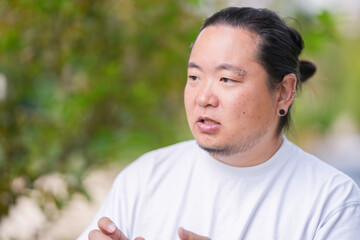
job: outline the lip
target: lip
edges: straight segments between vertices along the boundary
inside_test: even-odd
[[[196,123],[196,125],[199,131],[205,133],[216,133],[219,129],[221,124],[217,121],[213,119],[206,117],[199,117]],[[208,124],[204,123],[205,120],[210,121],[216,122],[216,124]]]

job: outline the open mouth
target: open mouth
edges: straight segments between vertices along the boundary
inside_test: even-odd
[[[203,133],[208,134],[214,134],[218,132],[220,128],[221,124],[218,122],[212,119],[205,117],[200,117],[198,120],[196,125],[198,130]]]
[[[203,117],[199,118],[198,122],[199,122],[209,125],[219,125],[219,122],[217,122],[211,119],[207,118],[201,118]]]
[[[218,123],[212,120],[202,120],[201,122],[205,123],[203,124],[213,125],[218,124]]]

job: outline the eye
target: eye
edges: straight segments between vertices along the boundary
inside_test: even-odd
[[[235,82],[235,80],[228,78],[223,77],[224,78],[222,78],[219,80],[225,83],[228,83]]]
[[[191,75],[187,78],[189,78],[189,80],[194,81],[199,80],[199,77]]]

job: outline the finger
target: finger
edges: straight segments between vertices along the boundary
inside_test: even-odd
[[[133,240],[145,240],[145,239],[141,237],[137,237]]]
[[[93,231],[89,232],[88,237],[89,240],[109,240],[109,238],[103,233],[98,230],[91,230]]]
[[[101,232],[105,234],[108,237],[113,240],[128,240],[128,239],[116,226],[110,219],[106,217],[102,217],[98,222],[98,226]]]
[[[203,236],[198,235],[190,231],[185,230],[184,228],[180,227],[178,233],[181,240],[211,240],[210,238]]]

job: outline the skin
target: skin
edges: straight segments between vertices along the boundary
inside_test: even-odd
[[[243,29],[221,25],[207,27],[199,34],[191,52],[188,65],[188,79],[185,89],[184,99],[188,122],[193,135],[200,146],[208,150],[214,158],[226,164],[239,167],[253,166],[267,161],[278,149],[282,142],[282,135],[276,133],[280,118],[279,110],[283,108],[286,112],[293,101],[296,93],[296,77],[293,73],[284,76],[283,81],[276,91],[270,92],[266,83],[268,76],[264,68],[257,62],[255,57],[258,49],[259,37]],[[99,230],[94,230],[89,233],[89,240],[95,240],[109,239],[116,240],[129,240],[109,218],[103,217],[98,222]],[[179,227],[178,235],[181,240],[210,240],[210,238],[199,235]],[[145,240],[141,236],[134,240]]]
[[[222,25],[207,27],[200,33],[194,45],[189,59],[188,70],[188,79],[185,89],[185,105],[189,126],[193,135],[200,146],[209,151],[214,158],[229,165],[240,167],[246,167],[261,164],[270,158],[278,149],[282,142],[282,135],[276,133],[280,118],[278,113],[281,108],[287,110],[293,99],[289,94],[296,86],[296,76],[290,74],[284,77],[284,82],[275,92],[270,92],[266,83],[268,76],[267,72],[257,61],[255,57],[257,52],[258,44],[260,40],[258,36],[246,30],[229,26]],[[198,120],[205,119],[213,120],[217,124],[207,124]]]

